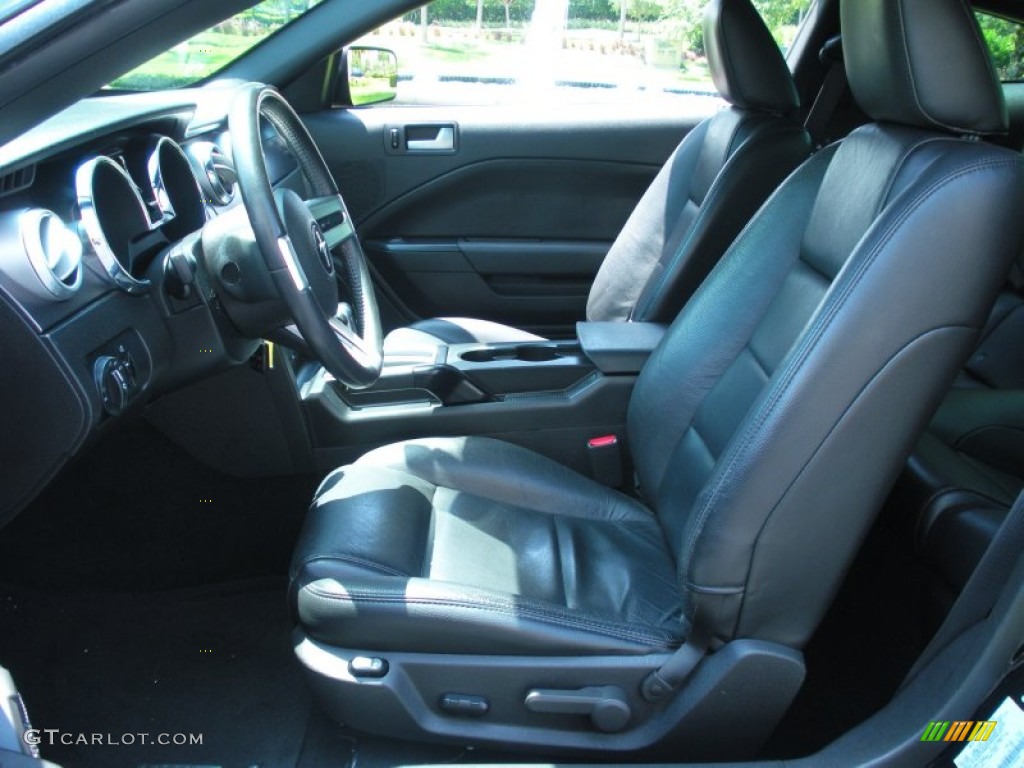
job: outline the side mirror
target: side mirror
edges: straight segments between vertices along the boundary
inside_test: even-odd
[[[360,46],[352,46],[346,50],[346,66],[349,103],[354,107],[391,101],[397,96],[398,78],[397,56],[393,51],[383,48]]]

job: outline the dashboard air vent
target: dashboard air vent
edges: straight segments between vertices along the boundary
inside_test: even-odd
[[[232,201],[237,175],[233,163],[215,143],[202,141],[189,144],[186,148],[186,153],[196,169],[201,188],[207,203],[216,206],[224,206]]]
[[[0,175],[0,198],[28,188],[33,184],[35,177],[35,165],[31,165]]]
[[[41,209],[30,209],[20,214],[19,227],[26,261],[23,267],[15,271],[19,282],[39,296],[53,300],[66,300],[72,297],[81,285],[83,277],[82,256],[82,243],[78,236],[52,211]]]

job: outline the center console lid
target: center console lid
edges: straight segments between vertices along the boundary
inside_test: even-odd
[[[668,326],[662,324],[641,322],[603,321],[583,321],[576,324],[578,341],[584,353],[604,374],[637,374],[660,341]]]

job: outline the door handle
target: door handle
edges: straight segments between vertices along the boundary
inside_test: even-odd
[[[407,151],[450,152],[455,150],[455,125],[421,125],[419,126],[407,126],[405,130]]]

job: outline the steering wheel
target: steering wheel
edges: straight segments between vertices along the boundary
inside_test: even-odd
[[[255,242],[271,278],[306,344],[335,378],[350,388],[359,389],[372,385],[380,375],[383,356],[381,324],[367,262],[344,201],[318,149],[297,114],[274,88],[251,82],[239,88],[231,103],[228,119],[238,183]],[[308,195],[301,195],[292,189],[272,189],[265,160],[262,129],[263,120],[269,123],[287,146],[305,177]],[[338,272],[351,302],[339,303]],[[335,256],[342,264],[335,270]]]

